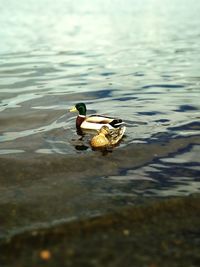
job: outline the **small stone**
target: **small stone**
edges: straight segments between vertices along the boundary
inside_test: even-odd
[[[51,252],[48,250],[42,250],[40,253],[40,258],[46,261],[50,259],[51,257]]]
[[[124,228],[123,233],[125,236],[129,236],[130,234],[130,230],[126,229],[125,230]]]
[[[73,249],[68,249],[67,252],[68,256],[74,256],[75,252]]]

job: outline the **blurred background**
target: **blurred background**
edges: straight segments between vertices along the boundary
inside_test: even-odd
[[[200,119],[200,77],[199,73],[200,67],[200,2],[183,0],[125,0],[102,1],[77,0],[73,1],[33,0],[26,1],[0,0],[0,7],[0,153],[0,215],[1,219],[0,230],[1,240],[25,231],[53,225],[112,212],[124,207],[145,204],[152,200],[175,197],[184,197],[199,193],[200,189]],[[106,153],[92,150],[89,144],[91,136],[87,135],[82,138],[76,134],[75,123],[76,115],[69,113],[69,108],[79,102],[86,102],[88,114],[98,113],[122,118],[126,123],[127,129],[126,134],[119,146]]]

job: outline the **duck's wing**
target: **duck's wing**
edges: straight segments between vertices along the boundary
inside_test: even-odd
[[[117,144],[122,138],[125,132],[126,128],[127,127],[123,126],[122,127],[114,129],[109,131],[108,135],[106,135],[107,138],[112,145]]]
[[[111,123],[114,119],[110,117],[99,115],[92,115],[88,117],[87,117],[85,121],[88,122],[92,123],[107,124]]]
[[[118,119],[114,118],[101,115],[92,115],[88,117],[87,117],[85,121],[91,123],[102,124],[110,126],[112,126],[108,128],[117,128],[124,124],[122,120],[120,119]]]

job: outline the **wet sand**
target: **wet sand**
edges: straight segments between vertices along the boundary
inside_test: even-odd
[[[90,266],[107,266],[111,267],[122,266],[141,266],[156,267],[160,266],[185,267],[199,266],[200,260],[199,248],[200,246],[199,230],[200,220],[200,195],[183,198],[177,198],[148,203],[148,205],[128,208],[123,208],[114,213],[74,222],[61,224],[61,225],[33,231],[26,231],[9,239],[1,241],[0,248],[0,266],[25,266],[29,267],[34,266],[75,266],[79,267]]]

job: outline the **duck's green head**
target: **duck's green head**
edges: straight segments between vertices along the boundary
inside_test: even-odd
[[[77,103],[74,107],[70,109],[70,112],[74,112],[78,111],[79,112],[79,116],[80,115],[86,116],[86,110],[87,112],[86,105],[83,103]]]

